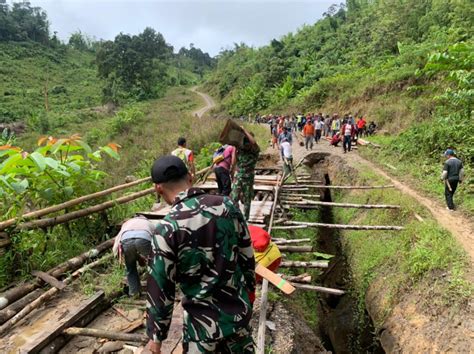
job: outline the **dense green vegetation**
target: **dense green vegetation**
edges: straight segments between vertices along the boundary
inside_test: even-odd
[[[375,121],[390,137],[377,140],[382,144],[382,150],[366,154],[383,163],[388,162],[422,181],[427,174],[438,178],[441,154],[448,147],[453,147],[466,166],[468,176],[472,175],[474,160],[474,89],[474,8],[469,0],[374,0],[348,0],[345,5],[331,7],[318,22],[278,39],[273,39],[269,45],[257,49],[241,44],[220,53],[216,70],[208,77],[207,88],[221,99],[223,109],[234,115],[278,113],[314,112],[365,115],[369,121]],[[472,212],[472,196],[466,191],[459,194],[461,204]],[[430,192],[440,192],[439,185]]]

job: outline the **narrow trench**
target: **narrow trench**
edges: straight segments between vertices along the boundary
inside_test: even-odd
[[[345,296],[321,295],[320,298],[318,311],[320,315],[319,328],[321,339],[326,349],[336,353],[385,353],[376,336],[373,324],[365,309],[360,313],[357,299],[348,291]],[[341,245],[341,235],[339,230],[320,228],[316,235],[316,247],[319,251],[335,256],[330,265],[321,275],[319,281],[324,286],[349,290],[351,286],[351,270],[347,261]],[[320,156],[311,167],[315,178],[323,181],[326,186],[331,184],[328,168],[329,161],[326,156]],[[319,222],[332,224],[337,223],[332,207],[321,207],[319,214]],[[323,189],[321,193],[321,201],[332,202],[331,189]]]

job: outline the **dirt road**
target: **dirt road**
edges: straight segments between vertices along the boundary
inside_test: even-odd
[[[307,151],[296,143],[293,144],[293,150],[294,160],[298,161],[307,154],[311,152],[324,152],[336,155],[347,161],[348,164],[360,168],[360,164],[365,164],[369,168],[390,181],[398,189],[403,193],[408,195],[415,199],[422,205],[426,207],[441,226],[451,232],[469,255],[471,264],[471,270],[474,270],[474,227],[473,223],[459,212],[449,212],[444,205],[437,201],[424,196],[419,192],[415,190],[391,176],[371,162],[363,158],[355,151],[343,155],[342,147],[335,148],[324,140],[314,146],[313,151]]]
[[[205,106],[193,112],[193,116],[196,116],[200,118],[208,111],[214,107],[216,106],[216,105],[213,99],[208,95],[204,93],[197,91],[198,87],[197,86],[190,89],[193,92],[199,95],[204,100],[205,104]]]

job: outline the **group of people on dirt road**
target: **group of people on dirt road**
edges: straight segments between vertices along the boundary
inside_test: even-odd
[[[174,307],[176,286],[180,287],[183,297],[181,302],[184,310],[183,349],[184,353],[254,353],[253,342],[249,325],[252,313],[252,305],[255,298],[255,259],[252,245],[253,237],[247,225],[253,193],[254,172],[260,149],[252,134],[242,129],[245,135],[241,146],[224,145],[214,153],[213,164],[218,186],[218,194],[211,194],[193,186],[196,175],[193,152],[187,148],[186,138],[179,138],[177,148],[168,155],[155,160],[151,169],[151,176],[157,196],[171,206],[169,213],[156,225],[141,215],[125,222],[115,240],[114,252],[125,259],[130,296],[140,296],[140,283],[137,266],[140,261],[148,264],[147,297],[147,333],[150,339],[143,352],[160,353],[162,341],[167,338]],[[244,202],[244,214],[240,211],[239,200]]]
[[[284,163],[284,170],[286,174],[291,172],[293,159],[291,146],[293,142],[293,136],[298,137],[299,132],[305,141],[301,143],[307,150],[312,150],[315,143],[318,144],[323,137],[329,140],[331,145],[335,147],[342,141],[343,149],[344,153],[351,151],[353,143],[360,137],[372,135],[376,132],[376,125],[373,121],[368,125],[365,117],[361,115],[356,119],[350,114],[346,114],[341,120],[337,113],[331,116],[320,113],[315,114],[284,116],[257,116],[256,122],[262,122],[262,119],[269,125],[272,139],[272,147],[280,149],[281,157]]]

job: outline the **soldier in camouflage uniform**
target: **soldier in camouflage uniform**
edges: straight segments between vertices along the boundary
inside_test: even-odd
[[[253,188],[255,172],[255,167],[258,160],[260,149],[253,136],[249,132],[244,131],[246,135],[243,146],[239,147],[237,153],[237,168],[238,168],[232,190],[231,197],[237,204],[239,200],[244,204],[244,213],[246,220],[249,220],[251,203],[254,196],[254,192]]]
[[[243,215],[228,197],[208,194],[197,188],[192,188],[192,180],[185,165],[179,158],[172,156],[165,156],[155,162],[152,169],[152,178],[156,190],[172,208],[167,216],[158,225],[152,241],[152,253],[149,264],[147,319],[147,333],[150,338],[147,348],[156,353],[160,352],[160,343],[167,337],[174,305],[176,282],[183,293],[182,304],[184,311],[183,348],[185,353],[254,353],[253,344],[249,324],[253,309],[248,295],[255,290],[255,263],[249,233]]]

